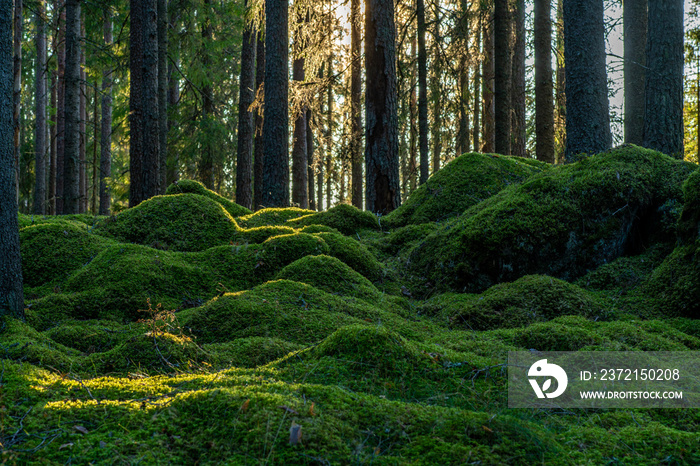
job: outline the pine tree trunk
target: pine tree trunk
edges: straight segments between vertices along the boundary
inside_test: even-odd
[[[458,23],[459,30],[456,34],[460,50],[458,75],[457,86],[457,111],[458,123],[457,134],[455,142],[455,152],[457,156],[469,151],[470,144],[469,123],[469,115],[468,111],[469,103],[469,88],[468,50],[470,22],[468,10],[469,6],[465,0],[460,1],[460,13],[461,17]]]
[[[362,157],[362,152],[361,148],[362,142],[361,97],[361,28],[360,0],[351,0],[351,81],[350,99],[351,103],[351,137],[350,141],[351,163],[351,177],[352,205],[359,209],[363,209],[363,197],[362,190],[363,186]]]
[[[64,182],[64,195],[63,214],[78,214],[80,207],[80,117],[80,0],[66,0],[66,32],[65,36],[66,52],[65,81],[65,146],[63,174]]]
[[[333,106],[332,69],[333,55],[331,54],[328,59],[327,67],[328,85],[326,97],[327,97],[326,108],[327,111],[326,118],[327,129],[325,146],[326,180],[326,210],[331,208],[332,194],[333,167],[332,166],[333,156],[332,152],[333,148]]]
[[[168,110],[167,106],[168,96],[168,76],[167,53],[168,42],[167,33],[168,26],[167,5],[167,0],[157,0],[157,30],[158,52],[158,124],[159,168],[158,190],[159,194],[164,194],[167,187],[167,146],[168,124]]]
[[[647,0],[625,0],[623,3],[624,45],[624,138],[626,143],[643,145],[644,123],[645,91],[647,25]]]
[[[481,126],[480,122],[481,108],[481,94],[479,91],[481,85],[482,79],[480,71],[480,60],[474,60],[473,81],[473,90],[474,88],[473,97],[472,119],[473,123],[473,150],[477,153],[480,149],[480,132]],[[477,22],[477,26],[475,30],[475,37],[474,56],[479,56],[480,52],[482,32],[481,19],[479,18]]]
[[[111,64],[106,66],[103,72],[101,109],[102,113],[101,124],[101,140],[100,145],[101,149],[100,160],[100,200],[99,215],[110,215],[111,195],[109,187],[105,179],[111,177],[111,146],[112,124],[112,69]],[[109,9],[105,9],[103,24],[103,34],[105,45],[109,49],[112,44],[112,23],[111,14]]]
[[[60,11],[58,22],[58,35],[57,44],[58,48],[57,57],[57,70],[58,74],[57,89],[56,126],[56,139],[57,143],[56,152],[55,199],[55,214],[62,215],[64,212],[63,206],[64,202],[64,174],[65,142],[65,59],[66,61],[65,40],[66,14],[63,0],[56,0],[54,7],[56,11]]]
[[[308,209],[309,203],[308,180],[308,161],[306,107],[303,107],[299,109],[294,121],[292,153],[292,204],[301,208]],[[301,34],[297,34],[294,39],[294,44],[293,48],[294,52],[293,67],[293,80],[299,85],[305,81],[305,72],[304,70],[305,62],[303,55],[305,45],[301,39]],[[305,15],[298,13],[297,21],[299,25],[303,24],[305,20]]]
[[[431,131],[433,149],[432,158],[432,174],[440,170],[442,143],[442,94],[441,90],[442,74],[441,63],[439,59],[439,45],[441,41],[439,6],[437,0],[435,0],[435,8],[438,12],[434,24],[434,35],[435,39],[433,43],[432,77],[431,88],[431,97],[433,108],[433,125]]]
[[[23,18],[23,0],[15,0],[14,5],[14,25],[13,48],[14,52],[13,59],[13,116],[14,131],[13,131],[15,179],[15,193],[18,200],[19,198],[19,188],[20,170],[21,148],[20,134],[21,128],[21,114],[22,50]]]
[[[525,64],[526,53],[525,34],[525,4],[524,0],[516,0],[514,6],[513,24],[514,48],[512,56],[512,71],[511,104],[512,109],[511,120],[511,153],[517,156],[526,157],[526,87]]]
[[[49,136],[50,156],[48,182],[47,205],[46,209],[48,214],[56,215],[56,167],[57,145],[57,122],[56,118],[57,98],[57,74],[56,70],[52,70],[51,77],[51,107],[53,110],[50,115]]]
[[[495,72],[494,63],[494,41],[493,10],[488,8],[481,12],[484,14],[483,33],[483,39],[484,57],[482,63],[482,111],[483,115],[482,122],[483,127],[482,132],[483,145],[482,152],[489,153],[495,151],[495,113],[494,90],[494,76]]]
[[[98,117],[99,113],[98,103],[99,101],[98,97],[97,82],[94,87],[93,98],[93,150],[92,165],[91,188],[91,205],[90,212],[94,215],[98,215],[98,182],[99,184],[98,169],[99,163],[97,155],[97,151],[99,132],[99,126],[100,122]]]
[[[399,184],[398,138],[397,129],[397,96],[394,9],[393,0],[367,0],[365,16],[365,54],[367,82],[373,84],[367,87],[365,95],[366,119],[365,163],[366,167],[366,198],[367,210],[386,214],[397,208],[401,202],[401,196]]]
[[[179,45],[176,40],[174,44],[174,50],[169,54],[175,56],[174,61],[168,62],[168,99],[167,106],[168,112],[177,107],[180,96],[178,71],[179,61]],[[167,151],[167,137],[166,139],[166,179],[165,188],[179,179],[179,153],[177,150]],[[174,31],[175,35],[179,34],[179,23],[176,8],[171,4],[169,19],[170,28]],[[169,136],[174,132],[176,119],[167,119],[167,130]]]
[[[416,54],[416,38],[413,37],[411,43],[411,61],[410,65],[411,69],[410,86],[409,117],[410,128],[409,139],[408,170],[408,190],[404,189],[404,193],[406,197],[416,189],[416,183],[418,174],[416,161],[418,153],[418,136],[417,117],[416,74],[414,66]]]
[[[561,163],[564,159],[564,153],[566,145],[566,130],[565,126],[566,120],[566,79],[564,53],[564,45],[563,0],[557,0],[556,47],[557,51],[556,62],[557,62],[556,77],[555,106],[556,104],[555,127],[555,163]]]
[[[239,85],[239,95],[237,149],[236,194],[236,203],[247,208],[252,208],[252,164],[254,129],[254,115],[249,109],[255,98],[254,90],[255,86],[255,69],[256,35],[252,25],[248,23],[244,28],[241,53],[241,67]]]
[[[684,4],[682,0],[659,0],[649,2],[648,19],[648,31],[646,51],[646,63],[647,69],[645,85],[645,94],[646,98],[645,109],[643,146],[653,149],[682,160],[684,156],[683,139],[684,134],[683,119],[684,24]]]
[[[535,92],[535,153],[538,160],[554,164],[555,157],[553,90],[551,44],[551,8],[549,0],[535,0],[534,7]]]
[[[508,0],[495,0],[494,15],[494,67],[495,71],[494,90],[495,122],[495,152],[502,154],[510,154],[511,137],[510,133],[511,81],[512,66],[510,62],[510,17],[508,5]]]
[[[590,155],[605,151],[611,147],[611,138],[608,100],[602,0],[563,0],[564,21],[567,113],[566,120],[567,141],[565,155],[568,162],[580,155]]]
[[[311,128],[311,123],[312,113],[310,109],[306,109],[306,130],[307,152],[307,171],[308,189],[309,209],[313,210],[317,210],[314,186],[314,171],[313,167],[314,163],[314,143],[313,134]]]
[[[202,154],[199,160],[199,173],[200,181],[209,189],[215,189],[214,149],[211,144],[211,136],[206,134]],[[210,58],[208,50],[213,38],[213,32],[210,20],[207,16],[203,22],[201,36],[202,34],[202,47],[201,51],[202,61],[202,67],[206,73],[211,72],[211,67]],[[202,119],[207,132],[211,125],[210,121],[213,120],[214,115],[213,86],[207,82],[202,88]],[[203,4],[205,16],[211,14],[211,0],[204,0]]]
[[[420,184],[424,183],[428,180],[430,169],[428,147],[428,113],[427,90],[427,63],[425,9],[424,0],[417,0],[418,58],[418,105],[419,139],[420,165]]]
[[[35,18],[36,24],[36,46],[37,54],[35,80],[35,174],[34,207],[33,212],[38,215],[43,215],[47,212],[45,208],[46,186],[45,160],[46,154],[46,112],[47,104],[46,71],[47,61],[44,0],[38,0]]]
[[[79,213],[85,213],[87,209],[87,172],[86,155],[87,135],[86,131],[87,113],[87,107],[86,92],[87,92],[85,67],[86,61],[85,52],[81,46],[80,55],[80,118],[79,131],[80,131],[79,148]],[[84,21],[81,18],[81,38],[85,35]]]
[[[13,101],[10,97],[13,93],[13,83],[9,78],[13,73],[12,0],[0,0],[0,77],[0,127],[0,207],[0,267],[0,316],[7,315],[24,320],[24,304],[18,218],[18,211],[13,135],[14,120],[13,111]]]
[[[264,159],[263,140],[262,134],[263,128],[263,114],[259,111],[255,111],[255,124],[253,182],[253,202],[254,210],[259,210],[262,206],[263,176]],[[255,85],[256,93],[260,93],[263,84],[265,80],[265,43],[262,32],[258,32],[257,36],[256,65],[256,81]]]

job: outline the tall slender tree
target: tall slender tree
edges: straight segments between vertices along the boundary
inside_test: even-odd
[[[428,145],[428,110],[427,87],[427,63],[426,34],[425,5],[424,0],[417,0],[417,17],[418,51],[418,122],[420,165],[420,184],[425,183],[428,179],[430,171]]]
[[[647,15],[647,0],[625,0],[623,4],[624,72],[624,136],[625,142],[639,145],[643,145],[644,122],[646,59]]]
[[[200,12],[203,16],[201,36],[202,36],[201,61],[203,69],[208,73],[212,72],[210,55],[209,51],[213,38],[213,30],[209,15],[212,14],[211,0],[203,0],[203,11]],[[202,144],[203,148],[201,156],[199,159],[199,175],[202,182],[208,189],[214,189],[215,182],[214,159],[214,149],[211,142],[211,138],[206,137]],[[201,89],[202,99],[202,113],[201,118],[206,129],[211,128],[211,120],[213,120],[215,107],[213,93],[213,89],[211,81],[208,78],[204,83]]]
[[[0,207],[0,267],[0,316],[8,315],[24,320],[24,305],[18,219],[17,213],[18,209],[15,179],[13,132],[14,121],[13,114],[13,83],[12,30],[12,0],[0,0]]]
[[[263,116],[262,111],[258,109],[255,113],[254,165],[253,168],[253,206],[255,210],[261,209],[262,204],[263,174],[263,162],[264,158],[263,141],[262,133],[263,129]],[[255,85],[256,93],[262,92],[264,88],[265,74],[265,42],[263,33],[260,30],[257,34],[256,61],[256,80]]]
[[[255,86],[256,34],[251,23],[247,23],[244,30],[241,52],[241,67],[239,83],[239,100],[238,117],[236,187],[236,202],[247,208],[252,208],[253,203],[252,180],[252,166],[253,142],[255,130],[254,125],[254,114],[249,109],[255,98]]]
[[[85,213],[87,209],[87,175],[86,171],[87,167],[86,159],[87,139],[86,125],[87,121],[87,74],[85,69],[86,63],[85,49],[80,46],[80,70],[79,75],[80,79],[79,90],[79,188],[79,194],[78,209],[79,213]],[[81,17],[80,22],[80,37],[85,37],[85,22]]]
[[[63,205],[64,203],[64,174],[65,142],[65,66],[66,62],[65,39],[65,31],[66,19],[65,4],[64,0],[56,0],[54,4],[54,8],[59,11],[57,41],[57,88],[56,125],[56,160],[55,183],[55,213],[59,215],[64,213]]]
[[[551,46],[552,33],[551,12],[551,5],[549,0],[535,0],[534,5],[535,94],[535,151],[537,160],[554,163],[555,159],[553,89]]]
[[[350,118],[351,128],[350,145],[351,167],[352,204],[359,209],[363,208],[362,150],[361,146],[362,142],[361,97],[361,27],[361,21],[360,0],[351,0],[351,79],[350,90],[351,112]]]
[[[367,82],[373,85],[368,86],[365,93],[366,131],[365,152],[366,180],[366,204],[367,210],[384,214],[391,212],[400,205],[401,197],[399,182],[398,138],[397,129],[397,98],[394,5],[392,0],[368,0],[366,4],[365,17],[365,57]]]
[[[13,60],[13,110],[14,136],[13,141],[14,145],[15,181],[16,185],[15,188],[17,199],[19,195],[20,164],[21,152],[21,98],[22,76],[22,46],[23,24],[23,0],[15,0],[14,5],[14,25],[13,48],[14,53]]]
[[[526,156],[526,66],[525,61],[526,57],[525,0],[515,0],[512,19],[513,29],[513,40],[511,98],[512,107],[511,118],[511,154],[522,157]]]
[[[459,64],[457,86],[457,110],[455,115],[458,119],[455,146],[457,155],[468,152],[470,147],[469,120],[469,71],[468,62],[469,58],[468,51],[470,24],[470,19],[469,7],[466,0],[460,0],[460,17],[456,26],[458,31],[455,34],[461,49],[458,60]]]
[[[306,108],[306,130],[307,152],[307,175],[308,187],[309,209],[313,210],[317,210],[316,205],[314,175],[314,171],[313,167],[315,158],[314,141],[313,133],[311,127],[312,112],[310,108]]]
[[[300,107],[294,121],[292,156],[292,202],[297,206],[301,208],[307,209],[309,204],[308,189],[308,165],[307,142],[306,131],[307,127],[306,116],[306,107]],[[303,56],[304,48],[304,41],[302,40],[300,30],[303,26],[306,15],[297,10],[297,24],[296,33],[294,39],[293,79],[298,86],[305,80],[305,70],[304,72],[305,61]]]
[[[168,112],[176,109],[180,99],[180,95],[178,69],[180,65],[179,56],[180,49],[178,39],[169,45],[169,55],[172,57],[168,63],[168,100],[167,104]],[[166,187],[179,179],[179,151],[176,150],[166,151]],[[171,2],[169,16],[169,28],[173,31],[173,35],[178,36],[180,30],[177,10]],[[168,138],[172,135],[175,129],[176,118],[167,118],[167,126]]]
[[[483,48],[483,54],[481,80],[482,88],[482,152],[495,152],[495,115],[494,82],[495,78],[494,55],[495,51],[494,46],[494,27],[493,8],[482,6],[481,14],[483,15],[482,26]]]
[[[63,214],[79,214],[80,204],[80,111],[80,0],[66,0],[66,31],[65,35],[66,53],[65,82],[65,136],[63,177],[64,181],[64,191]]]
[[[111,202],[111,193],[106,179],[111,177],[111,148],[112,126],[112,74],[113,70],[111,65],[107,65],[103,71],[101,112],[102,110],[101,127],[101,137],[100,146],[101,150],[100,159],[100,194],[99,215],[109,215]],[[110,8],[105,8],[103,22],[103,36],[106,48],[111,48],[112,42],[112,20]]]
[[[34,214],[41,215],[46,213],[45,205],[46,191],[46,164],[45,159],[47,151],[46,142],[46,114],[47,102],[46,73],[47,61],[45,15],[44,0],[38,0],[35,17],[36,27],[36,45],[37,55],[35,77],[35,115],[36,119],[35,130],[35,171]]]
[[[265,0],[266,25],[265,42],[265,95],[264,99],[265,111],[263,125],[263,147],[264,145],[262,204],[266,207],[287,207],[289,203],[288,128],[288,25],[288,2],[284,0]]]
[[[503,154],[510,154],[510,144],[511,140],[510,129],[511,121],[510,117],[511,101],[511,79],[512,67],[510,61],[510,18],[508,0],[494,0],[494,60],[495,76],[494,85],[495,127],[495,152]]]
[[[580,154],[591,155],[609,149],[612,143],[610,127],[604,37],[603,0],[563,0],[564,13],[566,95],[567,103],[566,126],[567,139],[565,156],[568,162]]]
[[[167,0],[157,0],[157,31],[158,53],[158,126],[159,168],[159,193],[164,194],[167,187],[167,147],[168,125],[168,110],[167,106],[168,98],[168,66],[167,62],[168,46],[168,37],[167,33],[168,27]]]
[[[646,50],[646,72],[645,91],[646,99],[645,108],[643,145],[679,159],[684,157],[683,140],[683,80],[684,58],[684,32],[683,28],[684,10],[683,0],[657,0],[649,2],[647,43]]]

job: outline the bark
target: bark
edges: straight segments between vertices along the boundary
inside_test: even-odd
[[[13,92],[12,96],[13,106],[13,133],[15,180],[15,191],[17,199],[19,199],[19,183],[20,175],[21,143],[20,139],[21,127],[21,107],[22,45],[23,23],[23,0],[15,0],[14,5],[14,12],[13,61]]]
[[[65,136],[63,177],[64,181],[64,193],[63,214],[76,214],[80,211],[80,117],[80,0],[66,0],[66,31],[65,36],[66,54],[65,77]]]
[[[281,0],[266,0],[265,69],[265,111],[263,125],[263,153],[263,177],[262,204],[266,207],[289,207],[288,111],[288,2]]]
[[[45,160],[46,154],[46,116],[47,100],[46,77],[46,40],[45,17],[44,0],[39,0],[35,17],[36,25],[36,44],[37,56],[35,78],[35,170],[34,213],[43,216],[46,212],[45,206],[46,190],[46,164]]]
[[[511,154],[510,144],[511,140],[510,129],[511,121],[510,117],[511,97],[511,79],[512,67],[510,61],[510,17],[508,5],[508,0],[495,0],[494,15],[494,63],[495,77],[494,81],[495,133],[495,152],[502,154]]]
[[[91,179],[92,183],[91,190],[91,208],[90,212],[94,215],[98,214],[98,209],[97,205],[98,201],[98,183],[99,185],[98,169],[99,163],[97,154],[98,138],[100,129],[98,127],[100,123],[99,118],[98,97],[97,82],[94,87],[93,98],[93,146],[92,169],[92,174]]]
[[[495,124],[494,79],[495,68],[494,67],[494,45],[493,10],[487,9],[481,13],[485,14],[483,29],[483,41],[484,55],[482,63],[482,111],[483,115],[482,122],[483,127],[482,132],[483,146],[481,151],[487,153],[495,151]]]
[[[567,112],[566,121],[567,140],[565,154],[567,161],[571,161],[580,155],[590,155],[605,151],[611,147],[611,138],[608,101],[602,0],[563,0],[564,22]]]
[[[87,167],[86,160],[86,155],[87,135],[86,131],[87,113],[86,76],[85,67],[86,61],[85,52],[81,46],[80,53],[80,118],[79,129],[80,133],[79,146],[79,212],[84,214],[87,210],[87,177],[86,171]],[[81,38],[85,35],[84,21],[81,20]]]
[[[100,163],[100,200],[99,215],[110,215],[111,195],[106,179],[111,177],[111,146],[112,124],[112,69],[111,64],[106,66],[103,72],[102,91],[102,100],[101,137],[100,148],[101,146]],[[110,48],[112,43],[112,23],[111,14],[109,9],[105,9],[103,29],[103,34],[105,46]]]
[[[0,0],[0,207],[0,267],[0,316],[7,315],[24,320],[24,304],[18,218],[18,206],[16,192],[16,175],[14,160],[13,128],[14,124],[13,107],[13,73],[12,0]]]
[[[684,133],[683,120],[683,93],[684,35],[683,25],[684,13],[684,4],[682,0],[659,0],[649,2],[648,19],[648,31],[646,51],[646,63],[647,69],[645,85],[645,93],[646,99],[645,108],[643,145],[679,159],[684,158],[683,137]]]
[[[58,80],[57,84],[56,131],[56,139],[57,143],[56,152],[55,199],[56,208],[54,212],[58,215],[63,214],[64,194],[64,169],[65,147],[65,61],[66,57],[65,44],[65,32],[66,16],[63,0],[56,0],[55,7],[61,11],[59,16],[58,25],[58,43],[57,64]]]
[[[367,210],[386,214],[397,208],[401,202],[399,175],[397,120],[397,98],[394,6],[392,0],[370,0],[366,3],[365,22],[365,54],[367,83],[372,83],[365,91],[366,133],[365,149],[366,201]]]
[[[469,108],[469,88],[468,50],[469,32],[470,24],[468,11],[469,7],[466,1],[462,0],[460,3],[460,14],[459,29],[456,35],[460,45],[461,53],[459,59],[457,103],[458,124],[457,135],[455,142],[456,155],[460,155],[469,151],[470,143],[468,106]]]
[[[537,160],[554,163],[555,159],[553,89],[551,46],[551,25],[550,0],[535,0],[534,7],[535,92],[535,151]]]
[[[253,202],[254,210],[259,210],[262,206],[263,175],[264,161],[263,139],[262,135],[263,125],[263,116],[261,111],[256,111],[255,116],[254,162],[253,191]],[[265,80],[265,43],[262,32],[258,32],[257,38],[256,63],[256,81],[255,88],[257,93],[261,92],[262,87]]]
[[[646,58],[647,22],[647,0],[626,0],[623,2],[624,46],[624,142],[639,145],[643,145],[644,123],[645,93]]]
[[[49,163],[47,203],[46,208],[47,214],[56,215],[56,166],[57,144],[56,116],[57,100],[57,73],[54,69],[51,74],[51,107],[53,110],[50,117],[49,134],[50,159]]]
[[[326,132],[324,130],[318,146],[318,154],[315,158],[317,195],[317,210],[322,212],[323,208],[324,180],[324,171],[323,156],[325,149]],[[325,112],[324,108],[325,108],[324,94],[321,92],[318,97],[319,101],[318,107],[319,109],[318,117],[320,121],[319,128],[322,124],[322,116]],[[319,79],[323,80],[325,64],[322,64],[319,70]]]
[[[351,0],[351,81],[350,97],[351,105],[351,137],[350,141],[351,163],[351,177],[352,205],[359,209],[363,209],[363,197],[362,192],[363,186],[362,153],[361,149],[362,139],[361,98],[361,23],[360,0]]]
[[[481,95],[479,91],[482,79],[480,71],[481,69],[479,60],[474,60],[474,70],[473,75],[474,79],[473,88],[474,89],[473,96],[472,118],[473,122],[473,145],[474,151],[479,151],[480,145],[480,130],[481,126],[480,122],[481,106]],[[481,19],[477,20],[477,26],[475,32],[475,39],[474,56],[478,56],[480,52],[482,32]]]
[[[418,59],[418,116],[420,165],[420,184],[424,183],[428,180],[430,168],[429,164],[428,141],[428,113],[427,90],[427,63],[425,9],[424,0],[417,0]]]
[[[199,171],[200,181],[208,188],[213,190],[215,188],[214,155],[214,149],[211,144],[210,136],[207,134],[203,146],[202,156],[199,160]],[[211,72],[211,68],[210,57],[208,51],[209,45],[212,41],[213,37],[213,32],[210,20],[205,18],[202,28],[202,48],[201,52],[202,58],[202,67],[207,73]],[[202,111],[202,119],[205,124],[205,128],[210,128],[210,122],[213,118],[214,112],[213,89],[211,84],[208,82],[202,86],[202,98],[203,102]],[[211,0],[204,0],[203,4],[206,16],[211,13]]]
[[[433,116],[433,125],[431,131],[433,149],[432,156],[432,174],[440,170],[442,143],[442,136],[441,132],[442,126],[442,94],[441,90],[442,72],[442,64],[439,58],[439,45],[441,42],[440,21],[438,0],[435,0],[435,8],[437,12],[434,24],[434,35],[435,39],[433,43],[432,77],[431,88],[431,97],[433,108],[432,112]]]
[[[415,190],[418,173],[416,161],[418,153],[418,141],[417,112],[416,79],[415,69],[413,66],[416,54],[416,39],[414,36],[411,43],[410,62],[409,66],[411,66],[409,112],[409,122],[410,126],[409,141],[409,148],[407,168],[407,175],[408,181],[404,183],[403,192],[405,197]]]
[[[306,132],[307,128],[306,113],[306,109],[302,107],[297,114],[294,122],[292,154],[292,201],[294,205],[308,210],[309,201],[308,182],[308,168],[307,137]],[[292,73],[294,81],[298,84],[302,83],[305,79],[304,67],[305,61],[301,56],[304,46],[300,39],[300,34],[297,34],[294,41],[294,50],[295,54]],[[298,23],[304,23],[304,17],[300,15]]]
[[[173,44],[175,50],[171,50],[170,55],[175,56],[174,61],[168,62],[168,94],[166,107],[169,112],[176,108],[180,99],[179,80],[177,68],[179,65],[179,44],[177,41]],[[177,150],[169,151],[166,149],[166,187],[179,179],[179,153]],[[176,35],[179,34],[179,24],[175,6],[171,6],[171,10],[169,18],[169,27],[173,30]],[[172,135],[175,129],[176,119],[167,119],[167,131],[168,135]],[[167,137],[166,139],[166,146],[167,148]]]
[[[158,67],[157,20],[157,9],[156,0],[131,0],[130,63],[131,82],[130,89],[130,165],[131,180],[129,205],[132,207],[153,196],[157,195],[160,176],[159,167],[160,159],[159,154]]]
[[[332,79],[328,80],[326,111],[327,111],[326,118],[326,130],[327,128],[325,147],[326,179],[326,210],[331,208],[332,194],[332,175],[333,169],[332,165],[333,135],[333,94]],[[333,56],[331,54],[328,59],[327,77],[331,78],[333,74],[332,69]]]
[[[248,23],[244,28],[241,55],[241,66],[239,86],[239,94],[237,148],[236,197],[236,203],[247,208],[252,208],[252,163],[253,141],[255,131],[254,124],[254,113],[248,110],[254,100],[255,76],[256,35],[252,25]]]
[[[526,53],[525,34],[525,4],[524,0],[515,0],[513,20],[514,30],[514,48],[512,56],[512,71],[511,104],[512,109],[511,120],[511,154],[522,157],[526,156],[526,144],[527,140],[526,131],[526,87],[525,64]]]
[[[556,107],[555,124],[555,163],[561,163],[564,159],[564,152],[566,145],[566,130],[565,126],[566,118],[566,79],[564,53],[564,44],[563,5],[563,0],[558,0],[557,7],[557,22],[556,27],[557,33],[556,40],[557,58],[555,102]]]
[[[306,130],[307,152],[307,171],[309,207],[312,210],[317,210],[314,186],[314,171],[313,167],[314,163],[314,140],[311,128],[311,122],[312,114],[310,109],[306,109]]]
[[[167,106],[168,96],[168,77],[167,54],[168,43],[167,32],[168,27],[167,4],[167,0],[157,0],[157,30],[158,52],[158,125],[159,169],[159,193],[164,194],[167,187],[167,147],[168,125],[168,110]]]

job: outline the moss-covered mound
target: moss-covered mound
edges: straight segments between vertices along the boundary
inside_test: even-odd
[[[209,198],[215,201],[224,207],[225,210],[233,217],[237,217],[252,214],[251,210],[237,204],[232,201],[221,196],[204,186],[201,182],[193,180],[181,180],[175,182],[168,187],[166,191],[166,195],[171,195],[189,193],[201,195]]]
[[[254,213],[236,219],[236,223],[243,228],[254,228],[264,226],[276,226],[285,225],[287,221],[293,219],[315,213],[314,211],[305,209],[293,208],[267,208],[259,210]]]
[[[451,217],[460,215],[468,208],[494,195],[509,185],[522,182],[530,176],[547,169],[550,165],[530,159],[493,154],[467,153],[456,158],[430,177],[428,181],[415,190],[401,206],[381,220],[388,226],[394,227],[445,220]]]
[[[305,283],[330,293],[337,293],[344,296],[355,297],[373,302],[377,300],[379,292],[371,282],[337,258],[324,255],[306,256],[292,263],[281,270],[277,276],[278,279],[285,279]]]
[[[85,229],[67,222],[63,223],[44,223],[28,226],[20,230],[20,239],[23,277],[25,286],[34,287],[45,285],[60,284],[71,274],[87,264],[100,252],[111,245],[116,243],[112,240],[90,233]]]
[[[287,224],[296,228],[308,225],[324,225],[333,228],[346,235],[354,235],[359,231],[365,229],[379,229],[379,223],[376,216],[368,212],[360,210],[353,206],[345,204],[341,204],[331,208],[327,211],[315,213],[296,218],[290,219]]]
[[[231,341],[219,343],[211,343],[202,345],[204,350],[212,355],[212,359],[220,366],[229,367],[231,366],[252,368],[264,365],[279,359],[293,352],[303,349],[305,346],[295,343],[289,342],[280,338],[274,337],[249,337],[245,338],[237,338]]]
[[[347,237],[337,233],[329,232],[314,233],[323,240],[329,247],[329,254],[339,259],[356,271],[371,281],[376,281],[380,279],[382,275],[382,265],[367,247],[352,237]]]
[[[607,312],[600,299],[575,285],[547,276],[534,275],[522,277],[514,282],[496,285],[478,295],[448,293],[428,300],[421,309],[422,312],[439,316],[441,320],[457,328],[480,330],[520,327],[537,322],[548,321],[561,315],[577,315],[601,318]]]
[[[674,239],[666,227],[667,207],[671,201],[682,200],[681,184],[694,168],[692,164],[675,160],[657,152],[628,145],[567,165],[553,168],[531,177],[524,183],[512,186],[468,210],[459,218],[446,224],[415,249],[411,256],[411,265],[415,275],[439,288],[449,288],[459,291],[480,291],[498,283],[511,281],[528,274],[544,274],[567,280],[572,280],[626,253],[635,253],[651,242]]]
[[[113,238],[119,241],[146,245],[154,248],[181,251],[199,251],[223,244],[228,244],[237,238],[238,229],[231,216],[219,203],[207,197],[196,194],[180,194],[176,195],[157,196],[147,200],[135,207],[128,209],[100,224],[95,229],[96,233]]]
[[[91,228],[102,221],[107,219],[109,217],[86,214],[75,214],[55,216],[49,215],[29,215],[20,213],[18,216],[19,226],[21,229],[27,226],[43,224],[67,223],[84,228],[88,227]]]

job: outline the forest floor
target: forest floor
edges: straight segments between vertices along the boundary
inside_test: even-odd
[[[465,154],[444,167],[392,214],[380,218],[344,204],[320,213],[291,208],[250,212],[191,181],[181,181],[159,196],[109,218],[88,216],[43,217],[19,215],[28,322],[6,319],[0,325],[0,461],[13,464],[700,464],[700,409],[508,409],[506,353],[517,350],[700,350],[700,276],[694,241],[683,241],[684,182],[697,166],[629,145],[564,166],[551,167],[531,160],[487,154]]]

